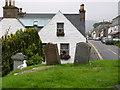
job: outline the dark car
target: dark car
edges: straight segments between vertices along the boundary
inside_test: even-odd
[[[111,38],[105,38],[105,44],[108,45],[108,44],[111,45],[113,44],[113,39]]]

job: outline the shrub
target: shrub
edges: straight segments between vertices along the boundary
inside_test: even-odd
[[[43,60],[43,57],[42,57],[37,54],[33,56],[27,61],[28,67],[30,65],[41,64]]]
[[[114,43],[113,41],[114,45],[118,46],[120,49],[120,41],[114,41]]]

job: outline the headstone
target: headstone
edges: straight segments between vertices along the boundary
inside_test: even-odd
[[[14,60],[14,64],[13,67],[14,65],[13,70],[19,69],[17,67],[22,64],[23,64],[23,61],[20,61]]]
[[[28,56],[26,56],[21,53],[17,53],[11,57],[14,61],[13,66],[13,70],[16,70],[19,65],[23,64],[23,60],[28,58],[26,57]]]
[[[44,48],[45,58],[47,66],[48,65],[57,64],[61,64],[60,60],[60,56],[59,56],[57,44],[48,43]]]
[[[79,42],[81,43],[77,43],[76,46],[75,56],[74,63],[77,64],[85,64],[89,63],[90,57],[90,55],[91,47],[87,44],[83,42]]]

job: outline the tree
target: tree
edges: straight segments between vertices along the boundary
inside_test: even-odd
[[[43,60],[42,58],[44,54],[43,53],[42,43],[40,39],[38,34],[38,30],[33,28],[29,28],[27,29],[23,30],[25,31],[21,30],[18,30],[15,34],[7,35],[6,35],[1,38],[0,39],[2,42],[2,76],[3,76],[7,74],[12,70],[13,70],[13,59],[12,61],[11,56],[19,52],[21,52],[29,57],[27,58],[32,60],[32,61],[34,65],[35,64],[37,64],[37,61],[34,63],[34,59],[33,60],[31,58],[31,57],[36,55],[36,59],[38,55],[39,58],[40,56],[42,61]],[[38,61],[40,61],[40,57],[39,59]]]

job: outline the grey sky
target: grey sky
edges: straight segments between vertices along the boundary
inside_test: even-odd
[[[23,8],[23,12],[24,11],[28,13],[48,13],[46,12],[50,13],[54,13],[58,12],[59,9],[62,13],[79,13],[80,4],[84,3],[85,4],[86,14],[86,18],[87,20],[91,20],[102,21],[103,19],[109,21],[110,19],[110,21],[118,15],[118,1],[120,0],[85,0],[87,1],[83,0],[16,0],[16,6],[20,7],[18,8]],[[4,5],[4,1],[6,0],[0,0],[0,17],[2,17],[2,8]]]

